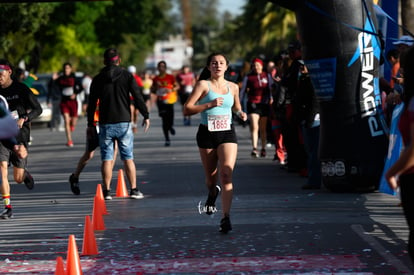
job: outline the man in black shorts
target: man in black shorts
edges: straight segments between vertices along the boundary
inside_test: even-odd
[[[89,130],[89,127],[87,130],[87,135],[85,152],[84,153],[79,160],[75,172],[70,175],[69,180],[71,191],[76,195],[80,195],[79,181],[79,177],[82,171],[89,161],[93,158],[95,150],[99,147],[99,136],[97,132],[96,128],[90,128],[94,130],[95,131]]]
[[[80,195],[79,180],[80,175],[87,163],[93,158],[95,150],[99,147],[99,137],[97,124],[99,119],[99,106],[95,112],[95,117],[94,121],[95,127],[88,127],[86,135],[86,146],[84,154],[81,157],[78,162],[75,172],[70,175],[69,180],[70,185],[72,193],[76,195]],[[114,145],[114,159],[112,165],[114,165],[117,153],[117,147],[115,142]]]
[[[10,62],[4,59],[0,59],[0,95],[5,98],[12,116],[16,121],[19,131],[16,138],[18,145],[23,145],[27,149],[30,136],[30,121],[38,116],[42,113],[42,109],[34,94],[26,85],[12,78],[13,70]],[[0,165],[2,182],[0,189],[5,207],[4,211],[0,214],[0,218],[7,219],[12,217],[12,208],[10,200],[10,187],[8,179],[8,168],[9,162],[13,165],[14,173],[14,180],[18,183],[24,182],[28,189],[34,189],[34,180],[26,168],[27,164],[27,157],[21,158],[12,150],[8,148],[2,143],[0,143]]]

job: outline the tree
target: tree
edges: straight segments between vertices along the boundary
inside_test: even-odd
[[[147,53],[151,50],[156,40],[169,33],[170,19],[167,15],[170,8],[169,0],[142,0],[138,1],[132,0],[114,0],[103,2],[76,2],[60,3],[51,15],[49,24],[38,34],[37,38],[40,42],[39,49],[43,57],[40,68],[43,71],[53,71],[60,70],[62,64],[67,61],[71,62],[76,69],[92,73],[97,72],[102,66],[102,53],[106,47],[117,47],[121,52],[123,64],[143,64]]]
[[[150,0],[114,0],[113,5],[106,8],[105,16],[101,17],[95,24],[100,45],[105,48],[111,46],[119,46],[123,59],[124,63],[138,64],[142,66],[144,59],[148,52],[152,51],[153,46],[157,40],[167,37],[172,30],[168,14],[172,7],[171,3],[167,0],[160,0],[156,1]]]
[[[37,37],[40,42],[39,47],[42,57],[43,57],[39,69],[45,72],[56,71],[60,70],[63,62],[71,62],[76,69],[80,69],[87,72],[96,72],[102,63],[100,56],[102,55],[102,50],[98,41],[95,28],[95,22],[101,17],[105,15],[105,9],[111,2],[74,2],[70,3],[59,3],[50,17],[50,23],[46,26],[38,33]]]
[[[208,0],[202,1],[194,0],[190,0],[191,20],[192,24],[191,28],[192,38],[192,45],[194,52],[192,63],[193,63],[193,67],[198,68],[203,67],[205,63],[206,56],[213,50],[212,43],[214,36],[218,33],[220,29],[221,23],[218,11],[218,0]]]
[[[0,37],[3,37],[0,41],[0,50],[1,56],[8,59],[13,65],[17,65],[21,61],[25,61],[27,65],[28,69],[37,68],[40,57],[38,56],[37,45],[35,36],[38,31],[49,22],[49,16],[56,5],[51,3],[45,4],[35,4],[22,3],[18,4],[4,4],[0,5],[0,14],[4,15],[0,19]]]
[[[218,49],[229,54],[229,58],[236,59],[243,58],[249,60],[255,56],[263,55],[270,59],[277,55],[281,50],[286,49],[288,42],[296,37],[296,21],[294,13],[290,11],[273,4],[266,0],[248,0],[243,9],[243,14],[225,24],[224,28],[214,40],[213,46]]]

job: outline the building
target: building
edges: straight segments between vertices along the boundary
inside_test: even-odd
[[[193,48],[189,45],[191,45],[191,41],[183,39],[181,35],[175,36],[170,36],[168,40],[162,41],[157,41],[154,46],[154,49],[152,54],[146,58],[145,63],[146,68],[151,70],[155,70],[158,62],[164,60],[167,64],[169,70],[173,71],[181,69],[183,65],[191,65],[191,58],[193,54]]]

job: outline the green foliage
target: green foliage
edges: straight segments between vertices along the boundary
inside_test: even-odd
[[[34,37],[41,27],[45,25],[49,22],[49,14],[53,11],[54,4],[46,4],[21,3],[17,4],[0,4],[0,14],[4,15],[0,19],[0,37],[3,37],[0,41],[0,55],[7,59],[15,65],[21,60],[28,62],[32,54],[36,47],[36,42]]]
[[[214,39],[212,43],[214,48],[226,53],[232,60],[243,59],[249,60],[256,56],[263,55],[267,58],[272,58],[277,55],[280,51],[285,49],[290,40],[294,39],[296,34],[296,22],[294,13],[278,6],[266,0],[248,0],[245,5],[243,14],[225,24],[223,29]]]
[[[194,52],[193,60],[192,60],[194,68],[202,68],[204,65],[206,56],[211,52],[213,48],[212,45],[215,34],[219,32],[221,24],[221,19],[219,15],[218,8],[218,0],[206,0],[202,1],[194,0],[190,0],[191,6],[192,37],[192,41]]]
[[[14,16],[3,16],[0,20],[0,54],[15,64],[22,60],[26,63],[27,68],[35,72],[46,72],[59,71],[64,62],[71,62],[76,70],[96,74],[102,66],[102,54],[105,48],[113,46],[120,49],[123,65],[135,64],[139,69],[144,69],[144,58],[151,52],[156,41],[168,39],[170,35],[184,33],[182,6],[180,0],[175,0],[179,10],[172,11],[172,0],[113,0],[111,1],[62,2],[29,4],[25,3],[0,5],[0,14],[10,14]],[[288,41],[295,36],[295,19],[293,13],[279,7],[266,0],[246,0],[243,14],[234,19],[229,13],[222,14],[218,9],[219,0],[188,0],[189,5],[187,22],[191,25],[192,44],[194,51],[194,68],[204,66],[205,58],[211,51],[221,51],[234,60],[264,54],[269,57],[275,55],[280,49],[284,49]]]
[[[42,58],[38,71],[46,72],[59,71],[64,62],[71,62],[76,70],[93,73],[98,71],[102,63],[100,56],[101,56],[103,51],[98,42],[95,27],[95,22],[105,14],[105,10],[107,6],[112,5],[112,2],[69,2],[65,3],[59,3],[51,16],[51,23],[47,26],[38,34],[39,40],[43,42],[40,47],[42,55],[48,58]]]
[[[160,0],[156,1],[150,0],[114,0],[113,5],[107,8],[104,16],[97,20],[96,27],[98,38],[101,46],[105,48],[112,46],[117,46],[121,53],[122,59],[124,64],[134,64],[143,67],[144,56],[149,53],[157,40],[166,38],[170,33],[172,24],[170,24],[168,14],[172,6],[169,0]]]

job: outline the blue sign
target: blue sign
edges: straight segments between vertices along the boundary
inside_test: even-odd
[[[310,76],[316,95],[318,99],[323,101],[332,100],[335,92],[336,74],[336,58],[325,58],[327,59],[310,60],[306,60],[305,63],[308,69]]]

